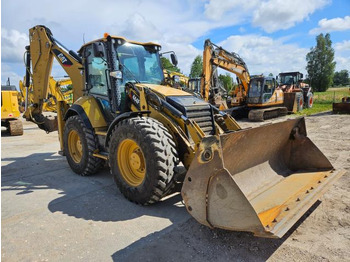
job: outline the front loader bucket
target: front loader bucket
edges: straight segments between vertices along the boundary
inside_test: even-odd
[[[187,209],[192,216],[199,222],[210,227],[215,227],[230,230],[253,232],[256,236],[271,237],[282,237],[295,223],[339,177],[343,175],[346,171],[336,171],[328,160],[306,135],[304,118],[300,118],[283,122],[235,132],[218,136],[205,137],[202,141],[193,161],[187,173],[182,190],[182,195]]]

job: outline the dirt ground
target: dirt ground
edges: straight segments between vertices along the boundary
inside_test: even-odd
[[[116,189],[106,169],[100,175],[87,178],[76,177],[69,169],[64,158],[54,153],[58,148],[57,138],[51,133],[47,139],[44,132],[25,122],[25,135],[17,140],[2,134],[2,261],[109,261],[198,261],[350,261],[350,172],[340,178],[282,239],[267,239],[255,237],[248,233],[213,230],[199,224],[187,213],[178,194],[151,207],[142,207],[130,204]],[[350,115],[334,115],[327,113],[306,118],[307,133],[310,138],[329,159],[336,169],[344,169],[350,171]],[[262,123],[240,122],[243,127],[257,126]],[[269,122],[282,121],[283,118]]]

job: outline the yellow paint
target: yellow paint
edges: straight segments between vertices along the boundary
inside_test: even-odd
[[[146,161],[143,152],[139,146],[134,140],[130,139],[125,139],[119,144],[118,149],[117,156],[118,166],[122,176],[126,183],[127,183],[131,186],[136,187],[142,184],[145,178],[146,172]]]
[[[146,87],[147,87],[154,91],[155,92],[160,94],[164,96],[164,97],[169,96],[192,96],[191,94],[181,90],[166,86],[152,84],[148,84],[146,85],[140,85]]]
[[[100,109],[100,108],[97,103],[96,99],[92,96],[83,96],[76,101],[75,104],[80,105],[83,109],[88,117],[93,128],[104,127],[108,126]]]
[[[68,148],[70,155],[75,163],[80,163],[82,158],[83,153],[81,141],[79,135],[76,130],[71,130],[71,131],[68,135]]]
[[[16,91],[1,91],[2,106],[1,107],[1,119],[12,119],[17,118],[21,115],[20,114],[18,103],[18,92]]]

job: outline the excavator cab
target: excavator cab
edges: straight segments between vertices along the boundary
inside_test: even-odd
[[[276,88],[276,80],[272,77],[263,77],[265,76],[256,77],[252,76],[249,87],[248,96],[248,103],[251,104],[263,104],[268,103],[269,99],[270,100],[274,93]]]

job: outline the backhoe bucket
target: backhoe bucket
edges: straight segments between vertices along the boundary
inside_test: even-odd
[[[204,137],[186,176],[182,190],[182,194],[187,210],[198,222],[213,228],[220,228],[229,230],[253,232],[257,236],[277,238],[283,236],[297,221],[339,177],[343,175],[346,171],[335,171],[330,162],[306,135],[304,118],[300,118],[217,136]]]

